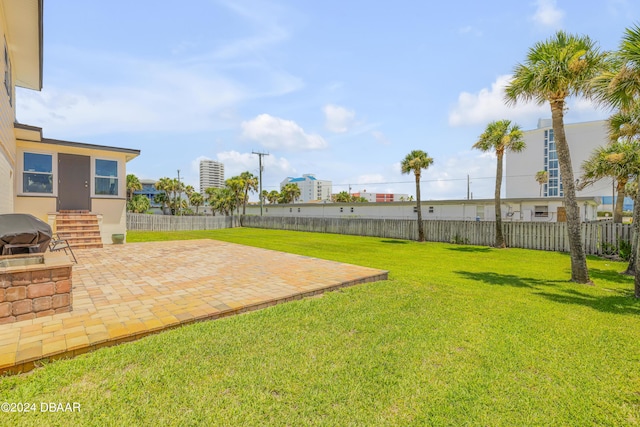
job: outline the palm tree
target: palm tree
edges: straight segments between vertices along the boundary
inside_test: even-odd
[[[203,205],[204,203],[204,199],[203,195],[198,192],[192,192],[189,197],[189,201],[190,205],[195,206],[196,210],[195,214],[197,215],[199,210],[199,206]]]
[[[267,198],[270,204],[277,204],[279,199],[280,199],[280,193],[276,190],[272,190],[272,191],[268,193]]]
[[[244,191],[245,185],[242,178],[239,176],[235,176],[230,178],[225,181],[225,188],[227,188],[232,192],[234,199],[234,205],[237,210],[238,216],[240,212],[240,205],[243,204],[244,198]]]
[[[220,188],[210,187],[205,190],[208,197],[208,201],[211,207],[213,215],[215,216],[215,212],[219,212],[220,214],[228,216],[233,214],[233,210],[236,209],[237,203],[236,195],[230,187]]]
[[[640,172],[640,143],[636,141],[617,141],[604,146],[597,148],[588,159],[584,161],[582,165],[583,173],[581,180],[580,189],[592,184],[601,179],[607,177],[612,177],[617,181],[616,190],[618,197],[614,211],[614,223],[622,223],[622,215],[626,184]]]
[[[136,175],[132,174],[127,174],[126,178],[126,182],[127,200],[130,201],[132,200],[134,191],[141,190],[142,190],[142,185]]]
[[[339,192],[341,193],[336,194],[334,200],[339,203],[347,203],[352,201],[352,198],[350,194],[346,191]]]
[[[548,183],[549,179],[549,176],[548,171],[543,170],[536,172],[535,178],[536,182],[538,182],[540,188],[540,192],[539,196],[542,197],[542,185]]]
[[[525,63],[516,65],[513,78],[506,90],[506,101],[512,105],[519,101],[534,101],[539,104],[550,103],[552,122],[562,182],[567,220],[567,228],[571,259],[571,281],[582,283],[590,283],[585,254],[581,238],[580,214],[576,199],[574,177],[569,148],[565,134],[564,123],[565,99],[571,96],[590,96],[591,80],[606,68],[605,54],[600,53],[595,43],[588,36],[576,36],[560,31],[548,40],[536,43],[528,52]]]
[[[517,124],[513,124],[510,120],[493,121],[487,125],[486,129],[480,136],[478,140],[472,147],[478,149],[484,152],[495,151],[497,160],[496,180],[494,198],[495,203],[496,233],[495,247],[502,248],[506,247],[502,229],[502,225],[501,202],[500,198],[503,170],[503,159],[505,151],[520,152],[526,147],[523,138],[523,132]]]
[[[408,174],[413,173],[415,177],[416,187],[416,194],[418,221],[418,241],[422,242],[425,241],[424,230],[422,219],[420,187],[420,178],[423,169],[427,169],[431,164],[432,166],[434,160],[425,152],[421,150],[413,150],[401,161],[401,172],[404,174]]]
[[[640,26],[636,25],[625,30],[618,51],[614,52],[609,63],[610,67],[594,79],[592,83],[597,99],[602,103],[620,111],[610,118],[610,135],[612,139],[625,138],[629,140],[637,140],[640,134]],[[636,191],[634,198],[634,220],[635,238],[633,244],[633,255],[628,270],[635,270],[635,297],[640,299],[640,270],[636,264],[640,258],[640,230],[638,222],[640,218],[640,191]]]
[[[244,196],[243,201],[243,215],[247,214],[246,213],[246,205],[249,199],[248,194],[250,192],[254,192],[258,191],[259,182],[257,177],[248,171],[246,171],[241,173],[240,177],[242,181],[243,185]]]
[[[282,189],[280,193],[280,200],[284,203],[292,203],[296,201],[299,197],[301,193],[300,187],[294,183],[287,183]]]
[[[130,212],[137,213],[143,213],[149,210],[151,206],[150,207],[150,202],[147,196],[140,194],[133,196],[131,200],[127,203],[127,207]]]
[[[163,177],[158,180],[155,185],[156,189],[164,192],[154,195],[154,201],[162,205],[163,214],[167,214],[167,211],[170,206],[172,200],[170,191],[173,185],[171,179],[167,177]]]

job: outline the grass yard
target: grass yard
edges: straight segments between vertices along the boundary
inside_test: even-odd
[[[26,375],[0,378],[0,395],[5,402],[80,402],[80,413],[0,414],[0,425],[122,425],[337,426],[416,425],[539,426],[640,425],[640,303],[632,298],[633,279],[618,274],[626,265],[590,257],[588,262],[595,287],[569,283],[569,255],[516,249],[499,250],[483,247],[401,241],[375,238],[239,228],[227,230],[165,233],[129,232],[128,241],[210,238],[390,270],[389,281],[367,284],[226,319],[199,323],[151,336],[136,342],[104,349],[70,360],[51,363]]]

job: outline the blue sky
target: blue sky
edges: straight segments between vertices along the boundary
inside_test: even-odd
[[[549,107],[532,105],[504,106],[502,91],[515,64],[524,60],[529,47],[560,29],[594,38],[604,50],[616,49],[625,28],[640,22],[640,3],[630,0],[552,0],[471,2],[454,0],[445,2],[408,1],[186,0],[180,3],[148,0],[106,2],[60,0],[44,2],[44,89],[40,92],[18,90],[17,119],[22,123],[43,127],[44,137],[139,149],[142,155],[128,164],[128,171],[142,178],[176,177],[178,168],[185,182],[198,188],[198,160],[204,158],[223,161],[227,178],[246,170],[258,175],[258,159],[251,151],[266,151],[263,188],[274,190],[285,177],[310,173],[333,182],[335,192],[346,190],[415,193],[414,177],[400,174],[399,162],[412,149],[426,150],[436,162],[423,174],[422,199],[458,199],[466,197],[466,178],[469,173],[474,198],[493,197],[496,158],[470,149],[489,121],[508,117],[527,129],[535,128],[538,118],[550,116]],[[576,122],[606,118],[608,113],[583,100],[571,101],[565,122]]]

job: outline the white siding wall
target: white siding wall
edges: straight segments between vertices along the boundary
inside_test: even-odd
[[[380,203],[320,203],[306,204],[264,205],[263,216],[305,217],[351,218],[418,219],[415,211],[415,202],[382,202]],[[480,200],[476,201],[430,201],[422,202],[423,220],[440,220],[495,221],[495,209],[494,202],[490,200]],[[526,221],[545,222],[557,222],[557,210],[564,204],[560,198],[519,201],[503,201],[502,206],[502,215],[503,221],[514,222]],[[597,219],[596,214],[597,206],[592,199],[586,203],[584,199],[579,201],[581,221],[593,221]],[[537,205],[547,206],[548,213],[546,217],[536,217],[534,213]],[[247,210],[247,215],[260,215],[260,207],[256,205],[248,205]]]

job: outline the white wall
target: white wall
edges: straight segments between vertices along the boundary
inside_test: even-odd
[[[540,196],[540,186],[535,180],[535,174],[544,169],[544,131],[552,128],[545,127],[524,132],[526,149],[519,153],[507,152],[505,156],[506,198],[535,198]],[[582,174],[581,164],[590,156],[595,148],[608,144],[607,121],[602,120],[573,124],[565,124],[566,135],[570,150],[573,169],[575,179],[579,179]],[[595,197],[612,195],[612,184],[611,179],[600,180],[595,184],[577,192],[577,197]]]
[[[263,210],[263,216],[347,218],[417,219],[417,214],[414,210],[416,202],[383,202],[381,203],[329,203],[287,204],[265,204]],[[493,200],[484,199],[482,200],[448,201],[423,201],[421,206],[424,220],[466,220],[495,221],[495,206]],[[529,200],[503,200],[502,207],[502,220],[507,221],[543,221],[556,222],[558,207],[563,207],[563,200],[558,198],[550,199],[541,198]],[[581,221],[587,221],[596,220],[597,202],[591,199],[579,199]],[[548,217],[535,217],[534,212],[536,205],[548,206]],[[260,205],[247,205],[247,215],[260,215]]]

